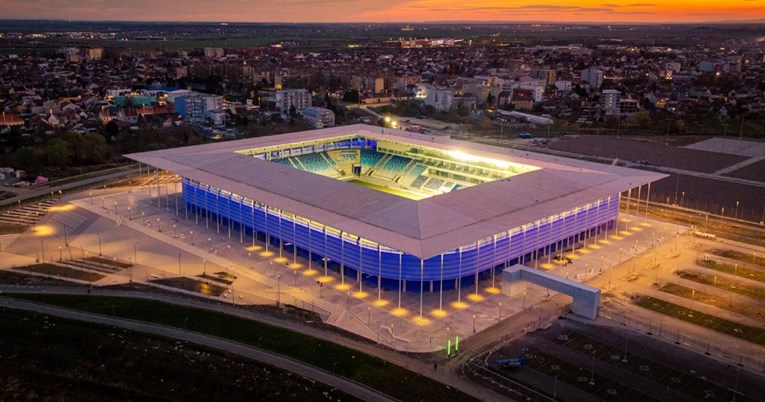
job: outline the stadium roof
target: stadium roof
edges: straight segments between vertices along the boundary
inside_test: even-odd
[[[132,154],[126,157],[182,176],[199,182],[216,186],[234,193],[422,258],[427,258],[558,213],[663,178],[664,174],[480,144],[365,125],[340,127]],[[236,153],[241,150],[351,135],[359,135],[383,141],[400,141],[431,148],[462,151],[471,154],[535,166],[541,169],[419,200],[413,200],[324,176]]]

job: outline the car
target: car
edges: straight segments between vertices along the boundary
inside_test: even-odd
[[[518,134],[518,138],[527,139],[533,138],[534,136],[532,134],[528,133],[520,133],[522,134]]]

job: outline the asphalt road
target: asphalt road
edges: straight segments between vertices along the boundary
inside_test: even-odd
[[[270,352],[220,338],[170,327],[88,313],[42,304],[20,300],[0,297],[0,307],[30,311],[69,319],[122,328],[134,331],[181,340],[222,350],[288,370],[297,374],[332,386],[354,396],[366,401],[392,401],[396,400],[380,392],[364,385],[333,374],[324,370],[303,363],[285,356],[275,354]]]

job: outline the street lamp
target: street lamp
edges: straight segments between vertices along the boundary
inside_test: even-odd
[[[140,242],[136,242],[133,244],[134,256],[134,261],[136,265],[137,263],[137,251],[136,247],[139,243]]]
[[[157,218],[158,226],[158,232],[161,232],[161,226],[160,217]]]
[[[102,255],[101,238],[100,233],[101,232],[97,233],[98,239],[99,252],[99,256],[103,256]]]
[[[178,260],[179,276],[182,276],[181,265],[181,252],[179,252],[178,255]]]
[[[206,276],[206,259],[203,259],[203,276]]]
[[[499,302],[498,307],[499,307],[498,312],[498,320],[501,320],[502,310],[502,304],[503,303]]]
[[[193,229],[191,232],[190,230],[191,244],[192,245],[194,245],[194,241],[193,232],[194,234]]]
[[[476,331],[476,327],[475,323],[476,319],[476,315],[474,314],[472,315],[473,321],[473,333],[477,332]]]
[[[276,275],[277,283],[277,296],[276,305],[278,306],[280,303],[280,275]]]
[[[525,310],[525,303],[526,295],[526,291],[524,291],[523,294],[523,302],[522,307],[523,305],[522,309]]]

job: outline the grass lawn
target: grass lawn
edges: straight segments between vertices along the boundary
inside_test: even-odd
[[[113,313],[120,317],[181,328],[186,324],[189,330],[232,340],[288,356],[365,384],[400,400],[437,401],[453,400],[470,401],[474,399],[468,395],[421,375],[383,360],[325,340],[250,320],[201,309],[174,305],[155,301],[116,297],[105,297],[60,295],[37,295],[16,295],[12,296],[109,316]]]
[[[694,310],[659,299],[648,296],[639,296],[635,304],[641,307],[655,311],[668,316],[686,321],[729,335],[754,343],[761,345],[765,345],[765,330],[761,328],[753,327],[748,326]]]
[[[756,256],[756,254],[747,254],[740,252],[732,250],[724,249],[716,249],[712,251],[712,254],[748,263],[753,263],[765,267],[765,257],[761,256]]]
[[[758,306],[747,303],[738,303],[733,301],[729,298],[726,298],[700,290],[672,283],[668,283],[660,288],[661,291],[689,299],[705,304],[728,310],[744,316],[762,316],[763,309]]]
[[[698,283],[715,287],[724,290],[737,293],[742,295],[761,299],[765,299],[765,288],[744,285],[735,281],[730,280],[724,277],[717,277],[716,275],[687,271],[679,271],[678,274],[681,278],[693,281]]]
[[[726,263],[719,263],[711,260],[709,261],[705,261],[697,262],[697,264],[703,267],[725,273],[736,275],[745,278],[761,282],[765,282],[765,272],[763,271],[751,269]]]
[[[716,400],[727,401],[733,400],[733,391],[727,388],[686,373],[634,354],[627,352],[627,360],[623,361],[625,354],[624,348],[611,345],[604,343],[576,332],[570,332],[562,339],[565,347],[590,355],[594,352],[596,358],[639,376],[646,378],[699,400],[704,400],[707,396],[706,390],[713,391]],[[735,400],[744,402],[754,400],[737,393]]]
[[[331,400],[354,401],[353,397],[331,387],[269,365],[203,346],[111,327],[64,319],[21,310],[0,309],[0,331],[3,335],[0,350],[3,362],[0,366],[0,400],[9,401],[55,400],[60,401],[210,401],[216,400],[241,401]]]
[[[44,263],[20,267],[15,267],[11,269],[22,271],[39,273],[56,276],[81,280],[91,282],[97,281],[105,277],[104,275],[79,270],[61,266]]]
[[[359,180],[349,180],[348,182],[365,187],[379,191],[399,196],[405,198],[414,200],[418,200],[426,198],[417,194],[396,189],[394,189],[369,183]]]

